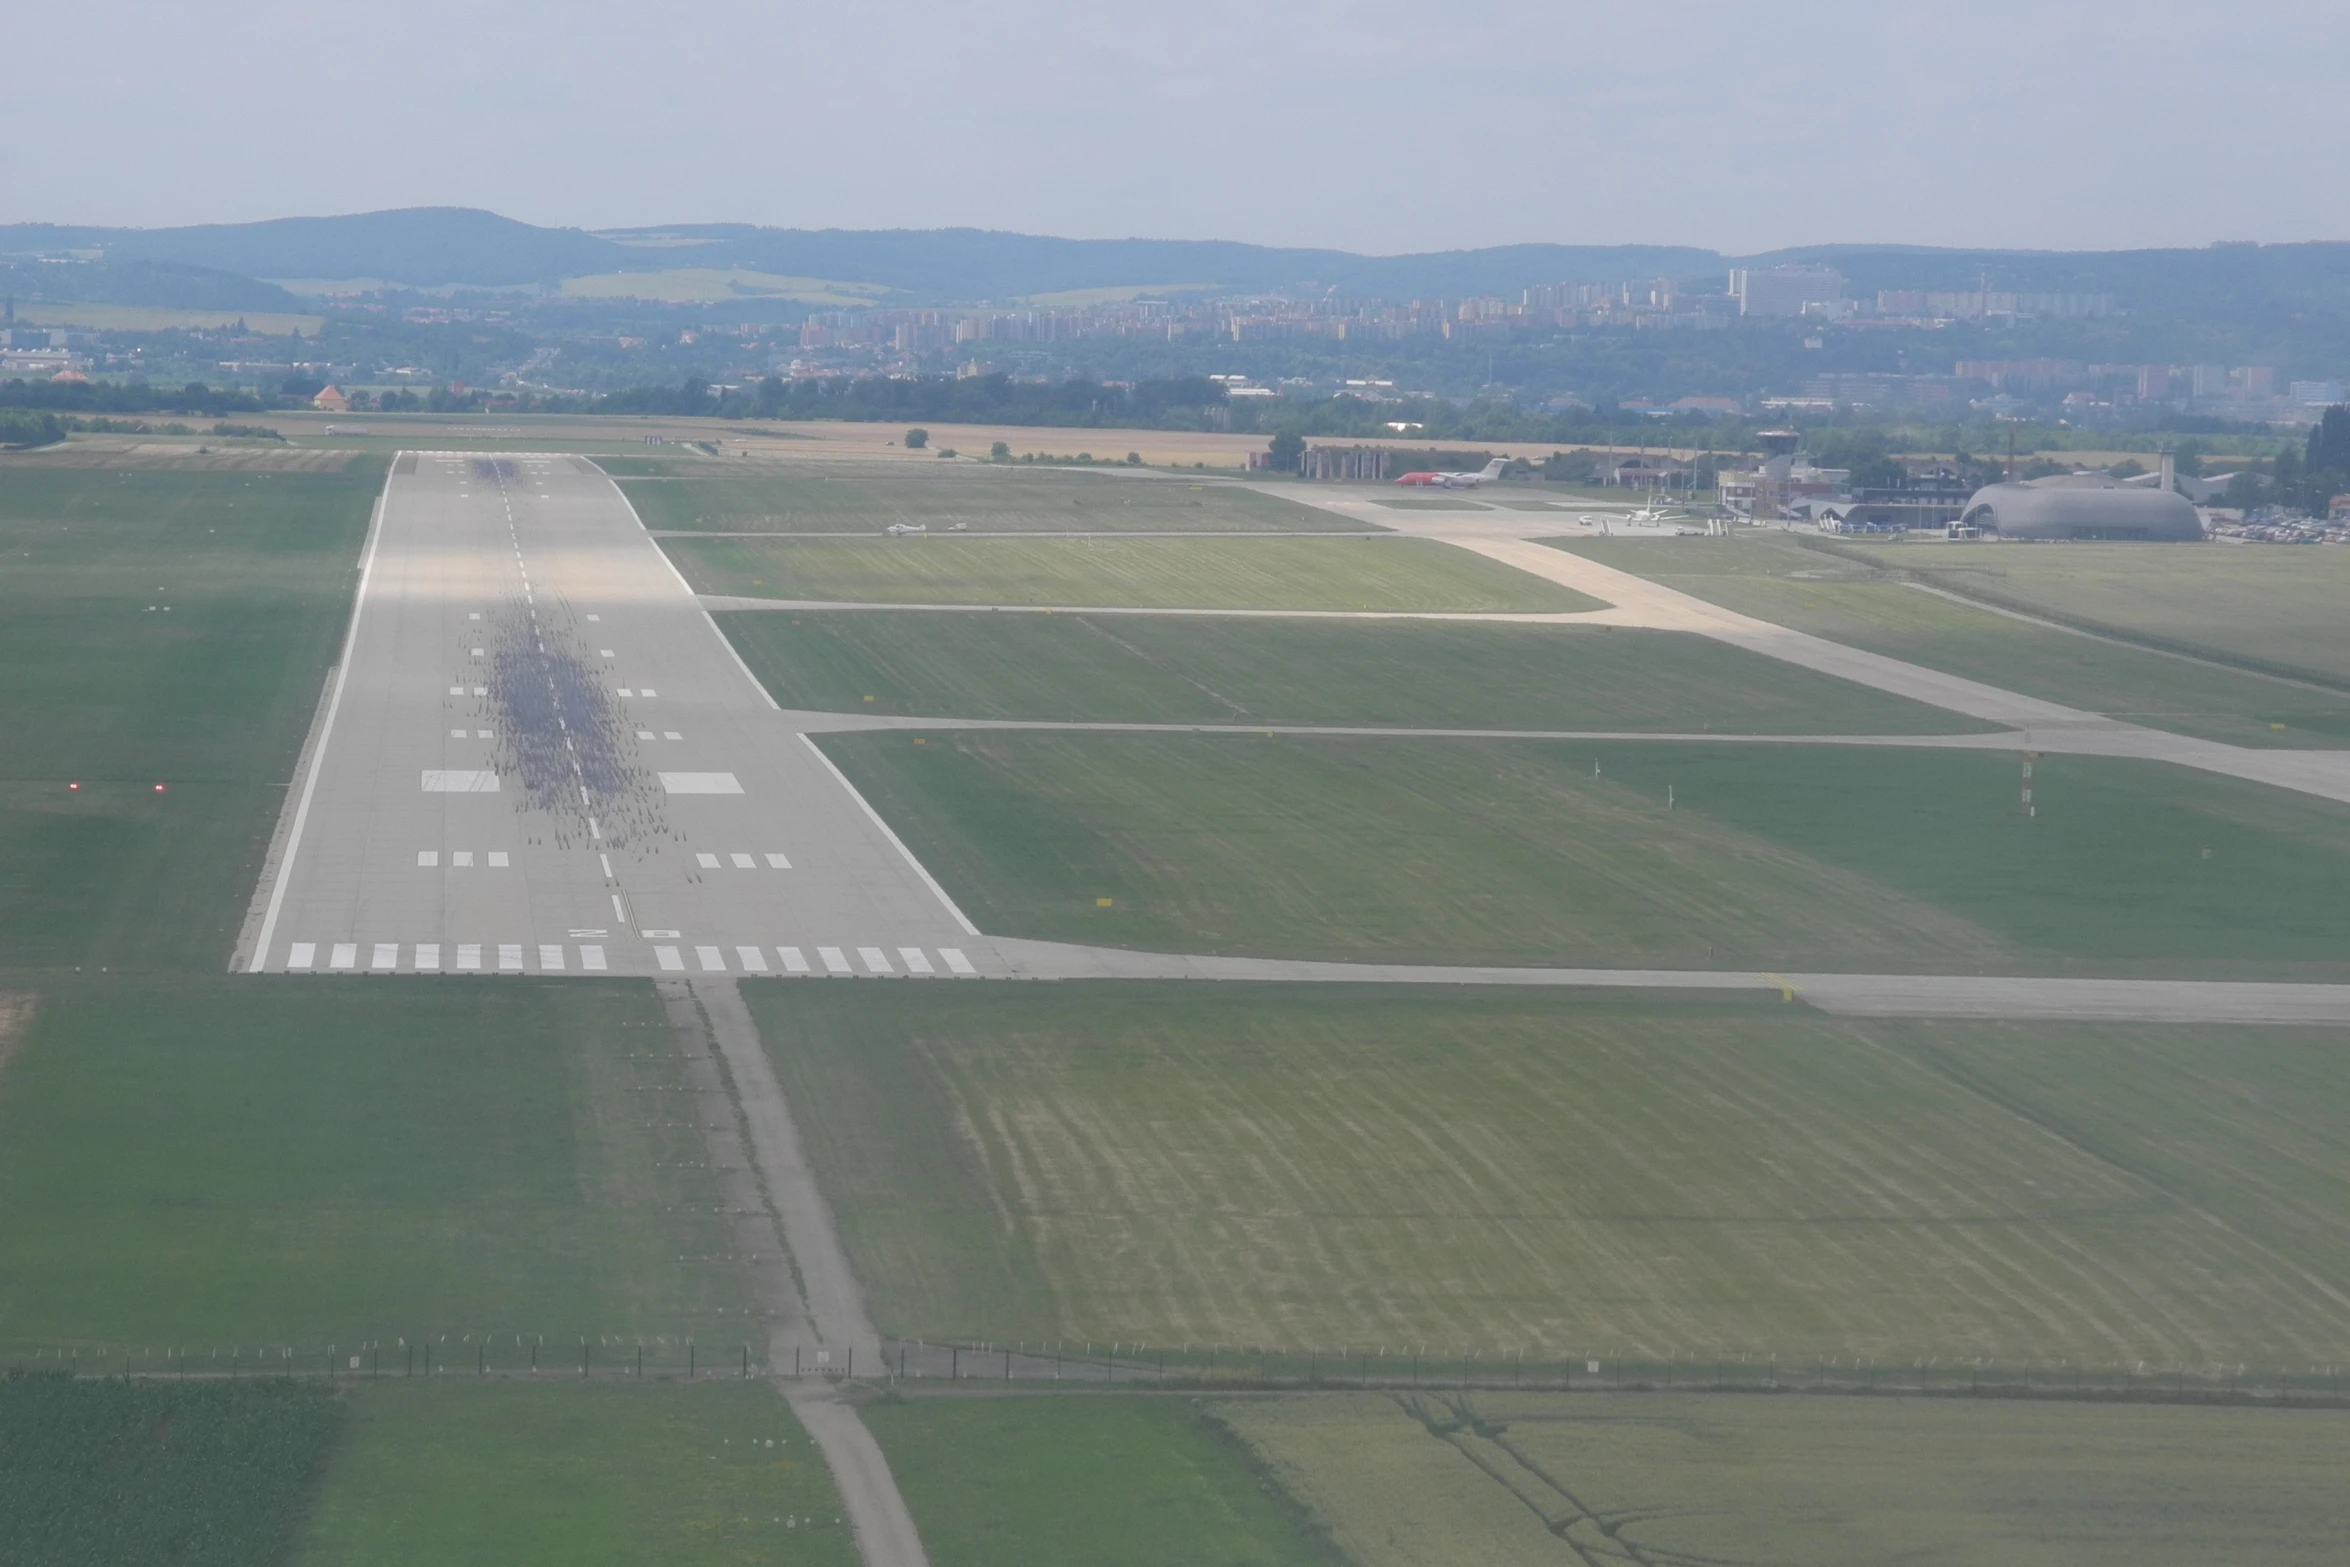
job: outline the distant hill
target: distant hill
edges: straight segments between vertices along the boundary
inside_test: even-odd
[[[308,308],[297,296],[273,284],[231,272],[173,262],[146,260],[37,260],[0,256],[0,292],[21,302],[90,303],[263,313],[300,312]]]
[[[167,260],[266,279],[377,279],[420,287],[529,284],[641,265],[648,254],[578,230],[541,228],[484,211],[452,208],[414,208],[335,217],[278,219],[252,223],[160,229],[71,228],[39,224],[0,226],[0,253],[101,249],[109,259]]]
[[[1853,244],[1812,246],[1741,258],[1692,247],[1520,245],[1388,257],[1213,241],[1076,240],[971,229],[860,231],[690,225],[596,233],[540,227],[472,209],[420,208],[362,214],[168,229],[104,229],[35,224],[0,226],[0,256],[74,251],[103,253],[105,268],[74,285],[148,291],[124,303],[163,303],[156,291],[217,289],[218,308],[288,309],[281,294],[240,293],[227,279],[373,279],[419,287],[550,283],[566,277],[681,267],[745,270],[886,288],[899,302],[1008,302],[1029,296],[1090,289],[1207,285],[1229,290],[1311,289],[1389,298],[1509,297],[1540,283],[1638,281],[1658,277],[1717,286],[1732,266],[1813,263],[1837,266],[1861,297],[1883,288],[1961,290],[1987,279],[1994,290],[2112,293],[2134,314],[2192,320],[2257,318],[2274,324],[2341,315],[2350,290],[2350,244],[2222,245],[2206,249],[2091,252],[1960,250]],[[139,273],[139,264],[182,271]]]
[[[1237,290],[1318,287],[1356,296],[1413,297],[1518,292],[1532,283],[1645,277],[1715,270],[1720,258],[1706,251],[1683,248],[1528,245],[1414,256],[1368,257],[1337,250],[1283,249],[1220,241],[1074,240],[971,229],[872,231],[763,229],[742,225],[709,225],[615,232],[613,239],[663,242],[664,249],[635,251],[630,268],[666,265],[739,265],[770,273],[879,284],[925,299],[1009,301],[1033,295],[1124,286],[1210,284]]]

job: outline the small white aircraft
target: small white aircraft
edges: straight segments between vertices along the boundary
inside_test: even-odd
[[[1472,489],[1498,479],[1505,468],[1507,459],[1497,458],[1492,460],[1481,470],[1472,472],[1422,471],[1404,474],[1393,482],[1398,486]]]
[[[926,525],[918,524],[899,523],[890,525],[884,530],[888,536],[896,537],[925,534],[927,530]]]
[[[1700,536],[1713,532],[1712,520],[1703,518],[1683,508],[1652,506],[1617,514],[1584,514],[1578,520],[1586,526],[1599,526],[1603,534],[1613,536],[1612,524],[1621,523],[1632,529],[1653,530],[1669,529],[1673,536]],[[1704,527],[1688,526],[1698,522],[1707,523]]]

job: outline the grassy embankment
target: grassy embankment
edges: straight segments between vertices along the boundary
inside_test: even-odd
[[[2324,600],[2340,570],[2329,551],[2216,546],[1872,547],[1839,543],[1834,555],[1773,533],[1718,539],[1564,541],[1558,546],[1752,616],[2015,691],[2156,727],[2242,745],[2338,748],[2350,741],[2350,698],[2069,633],[1921,591],[1890,572],[1893,567],[1952,589],[2178,646],[2213,658],[2254,660],[2336,681],[2350,678],[2350,650],[2338,623],[2327,622]],[[2310,577],[2287,588],[2279,577],[2298,565]]]
[[[511,1567],[754,1567],[852,1567],[858,1557],[825,1466],[785,1401],[766,1383],[484,1385],[417,1381],[362,1385],[352,1394],[349,1430],[319,1493],[297,1559],[305,1567],[437,1567],[469,1561]]]
[[[763,1341],[718,1203],[660,1007],[643,984],[423,979],[268,982],[237,976],[142,979],[119,975],[52,981],[0,1085],[0,1350],[12,1358],[70,1347],[107,1365],[212,1369],[297,1346],[313,1371],[330,1343],[341,1353],[380,1343],[391,1369],[405,1366],[401,1342],[434,1341],[436,1363],[473,1368],[485,1340],[491,1365],[529,1365],[528,1338],[544,1335],[546,1364],[577,1370],[584,1335],[597,1364],[617,1365],[645,1338],[651,1363],[683,1362],[683,1337],[696,1334],[706,1364]]]
[[[1301,1567],[1329,1559],[1284,1501],[1261,1484],[1241,1445],[1185,1401],[1145,1397],[926,1399],[869,1406],[866,1411],[936,1567],[1185,1567],[1202,1562],[1227,1567]]]
[[[1957,715],[1789,666],[1752,659],[1695,636],[1634,630],[1404,623],[1381,625],[1189,617],[984,615],[865,611],[723,613],[719,624],[757,675],[785,707],[878,714],[1105,722],[1387,725],[1469,728],[1829,734],[1946,733],[1984,727]]]
[[[2350,917],[2337,892],[2350,867],[2350,807],[2156,764],[2058,756],[2037,763],[2034,819],[2021,815],[2016,758],[1995,752],[1618,741],[1574,742],[963,732],[834,734],[822,744],[975,920],[993,932],[1125,946],[1297,957],[1653,966],[2340,977]]]
[[[648,459],[606,459],[602,465],[616,475],[647,529],[660,530],[872,535],[893,524],[920,524],[938,533],[959,524],[975,533],[1176,531],[1183,532],[1363,532],[1370,526],[1322,509],[1225,483],[943,463],[931,469],[912,464],[842,466],[755,464],[755,471],[731,471],[708,462],[690,467]]]
[[[1742,1562],[1764,1567],[1871,1567],[1893,1561],[1929,1561],[1954,1567],[2084,1567],[2093,1563],[2188,1567],[2221,1560],[2314,1566],[2338,1559],[2350,1512],[2338,1475],[2350,1457],[2350,1424],[2334,1413],[1941,1402],[1582,1395],[1572,1397],[1350,1398],[1230,1401],[1213,1409],[1311,1509],[1358,1567],[1414,1567],[1433,1561],[1548,1567],[1564,1558],[1596,1563]]]
[[[804,1123],[811,1156],[881,1327],[932,1341],[1259,1348],[1433,1357],[1541,1355],[1716,1363],[1967,1360],[2119,1370],[2256,1366],[2300,1374],[2350,1353],[2338,1303],[2350,1292],[2350,1141],[2333,1110],[2350,1088],[2338,1030],[1905,1023],[1831,1019],[1775,999],[1622,997],[1599,993],[1109,983],[1042,987],[773,986],[750,997],[788,1094],[826,1111]]]
[[[0,764],[0,965],[12,969],[127,967],[212,971],[225,964],[327,670],[338,650],[381,464],[355,463],[345,472],[189,472],[166,470],[10,469],[0,499],[0,702],[11,736]]]
[[[1437,542],[1396,538],[982,538],[932,536],[889,540],[670,538],[661,542],[698,593],[853,602],[1186,609],[1483,612],[1572,612],[1601,607],[1586,596]]]

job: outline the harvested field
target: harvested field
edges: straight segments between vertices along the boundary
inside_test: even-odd
[[[991,931],[1120,946],[1314,958],[1635,966],[2342,977],[2350,917],[2337,892],[2350,867],[2350,808],[2159,764],[2061,756],[2036,762],[2034,819],[2018,809],[2018,759],[1994,752],[1804,746],[1191,735],[953,732],[834,734],[821,742],[971,916]]]
[[[1760,1567],[1869,1567],[1902,1560],[1993,1567],[2130,1562],[2136,1567],[2196,1567],[2215,1560],[2314,1565],[2335,1560],[2350,1516],[2337,1476],[2350,1457],[2350,1424],[2333,1414],[2255,1410],[1683,1395],[1392,1399],[1365,1395],[1223,1402],[1212,1411],[1251,1446],[1361,1567],[1416,1567],[1433,1561],[1535,1567],[1558,1563],[1753,1563]]]
[[[1763,620],[2023,693],[2155,727],[2243,745],[2336,748],[2350,742],[2350,698],[2035,625],[1922,591],[1876,569],[1872,561],[1911,572],[1916,561],[1950,560],[1949,585],[1955,592],[2009,591],[2017,576],[1988,579],[1964,562],[2065,561],[2080,551],[2137,551],[2139,546],[2000,546],[1983,552],[1915,545],[1898,549],[1838,545],[1838,555],[1802,547],[1783,535],[1722,539],[1561,541],[1558,546]],[[2297,561],[2324,551],[2189,546],[2145,547],[2152,569],[2175,573],[2220,553]],[[2263,623],[2263,613],[2242,595],[2230,599],[2227,613]],[[2152,614],[2121,625],[2148,634],[2169,623]],[[2280,654],[2285,652],[2247,635],[2242,648]],[[2294,609],[2289,602],[2279,608],[2289,623]],[[2213,656],[2237,656],[2213,645]]]
[[[1046,987],[775,987],[750,998],[788,1094],[827,1110],[806,1129],[811,1156],[883,1330],[937,1341],[1259,1347],[1340,1354],[1584,1355],[1616,1360],[1941,1360],[2126,1368],[2337,1365],[2350,1351],[2350,1144],[2330,1111],[2350,1089],[2339,1032],[2100,1025],[1896,1024],[1833,1019],[1772,1000],[1110,982]]]
[[[839,611],[721,613],[720,626],[782,706],[846,712],[1064,721],[1308,724],[1837,734],[1948,733],[1981,726],[1956,715],[1771,661],[1754,659],[1694,636],[1640,630],[1409,622],[1372,626],[1330,622],[1068,614],[1046,616]]]
[[[1126,532],[1130,531],[1361,532],[1365,525],[1328,512],[1224,482],[961,463],[823,465],[764,463],[754,475],[710,464],[666,464],[670,477],[621,478],[621,486],[650,530],[872,535],[893,524],[923,524],[938,533],[958,524],[974,532]],[[607,471],[626,472],[615,459]]]
[[[419,1380],[364,1383],[352,1392],[350,1430],[317,1500],[298,1560],[305,1567],[444,1567],[455,1562],[508,1567],[853,1567],[859,1558],[825,1465],[786,1402],[766,1382],[480,1384]]]
[[[1584,595],[1433,541],[1399,538],[1091,538],[1067,540],[931,536],[882,540],[666,538],[661,543],[698,593],[850,602],[1163,608],[1430,611],[1578,611],[1600,607]]]

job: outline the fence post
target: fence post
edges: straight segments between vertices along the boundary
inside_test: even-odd
[[[688,1342],[689,1362],[689,1381],[695,1379],[695,1346],[690,1338]]]

